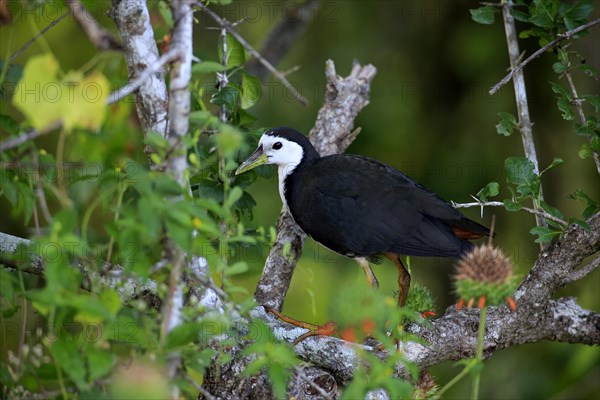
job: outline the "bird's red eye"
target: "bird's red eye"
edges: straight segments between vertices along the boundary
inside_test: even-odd
[[[282,148],[282,144],[281,142],[278,142],[274,143],[272,147],[274,150],[278,150]]]

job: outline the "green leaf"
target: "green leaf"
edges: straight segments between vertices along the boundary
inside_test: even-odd
[[[581,97],[591,104],[594,108],[596,112],[600,112],[600,95],[585,95]]]
[[[19,131],[19,125],[17,121],[15,119],[8,115],[2,114],[0,114],[0,130],[3,130],[7,132],[11,135],[17,135]]]
[[[590,77],[596,78],[598,76],[598,72],[596,68],[588,64],[582,64],[584,63],[577,65],[577,69],[581,70],[585,74]]]
[[[248,271],[248,264],[245,262],[241,261],[229,266],[225,269],[225,275],[230,276],[242,274]]]
[[[216,118],[213,114],[208,111],[199,110],[191,112],[189,117],[189,121],[191,125],[199,127],[212,126],[218,122],[218,118]]]
[[[499,112],[498,114],[500,118],[500,122],[496,125],[497,133],[504,136],[510,136],[518,125],[516,117],[510,113],[504,112]]]
[[[499,194],[499,184],[496,182],[490,182],[483,188],[477,193],[477,196],[481,201],[486,202],[488,201],[488,197],[493,197]]]
[[[564,97],[557,99],[557,105],[558,109],[562,112],[562,118],[566,120],[573,120],[574,116],[574,114],[572,108],[570,99]]]
[[[203,61],[192,66],[192,74],[195,75],[209,74],[210,73],[221,72],[225,70],[225,67],[221,63],[213,61]]]
[[[496,8],[492,6],[484,6],[476,9],[470,9],[471,16],[474,21],[481,24],[492,24],[494,23]]]
[[[503,201],[505,209],[508,211],[517,211],[521,210],[522,207],[520,203],[506,199],[506,200]]]
[[[230,208],[235,205],[236,202],[241,198],[243,194],[243,190],[239,187],[236,186],[230,191],[227,199],[224,205],[225,207]]]
[[[530,8],[530,15],[529,21],[535,25],[547,29],[552,29],[554,25],[554,19],[558,11],[558,1],[550,0],[535,0]]]
[[[554,237],[561,234],[563,232],[552,230],[551,228],[543,226],[538,226],[540,227],[535,227],[530,230],[530,234],[538,236],[535,242],[538,243],[547,243],[551,242]]]
[[[582,159],[586,159],[592,156],[593,153],[588,143],[583,143],[579,151],[578,152],[578,156]]]
[[[575,2],[572,7],[564,14],[573,20],[580,22],[582,22],[593,12],[594,8],[594,0],[582,0]]]
[[[242,73],[241,108],[245,110],[251,107],[256,104],[259,100],[261,96],[261,83],[259,78],[247,73]]]
[[[243,46],[239,43],[240,42],[228,33],[226,36],[226,65],[228,70],[237,66],[244,64],[246,59],[245,50]],[[218,55],[219,53],[219,59],[222,59],[223,50],[222,39],[219,44]]]
[[[103,290],[99,297],[100,303],[110,312],[112,316],[116,316],[122,305],[122,300],[118,293],[114,289],[108,288]]]
[[[560,95],[569,99],[570,101],[570,95],[567,89],[560,85],[556,83],[552,82],[550,82],[552,91]]]
[[[505,160],[504,166],[507,182],[519,185],[530,185],[537,177],[534,171],[535,169],[534,165],[531,161],[524,157],[510,157]]]
[[[63,338],[61,337],[48,348],[53,357],[55,362],[73,381],[80,389],[84,389],[86,385],[86,374],[85,361],[76,344],[74,343],[72,338]]]
[[[169,28],[173,28],[174,24],[172,12],[169,6],[166,2],[161,0],[158,4],[158,10],[161,16]]]
[[[60,66],[54,57],[50,54],[31,57],[25,67],[22,78],[18,85],[12,100],[14,106],[22,112],[36,129],[41,130],[47,129],[57,122],[61,122],[66,130],[70,131],[74,128],[80,128],[92,130],[99,130],[107,111],[106,99],[110,91],[109,81],[104,75],[94,72],[85,77],[78,71],[72,71],[59,78]]]
[[[169,350],[181,347],[189,344],[195,341],[199,338],[202,328],[202,324],[197,322],[189,322],[177,326],[170,331],[166,337],[164,349]]]
[[[229,112],[234,112],[238,108],[238,104],[240,97],[240,90],[232,86],[227,86],[212,94],[210,102],[213,104],[220,106],[222,105],[226,106]]]
[[[109,309],[95,298],[90,295],[74,295],[69,297],[69,304],[75,308],[78,311],[75,317],[75,320],[86,323],[98,323],[103,321],[112,319],[113,315]]]
[[[564,163],[564,162],[561,158],[555,157],[551,164],[540,173],[540,177],[542,175],[549,170],[554,168]]]
[[[512,15],[515,19],[516,20],[520,22],[529,22],[529,16],[528,14],[513,7],[511,7],[510,11]]]
[[[86,353],[88,361],[88,369],[89,373],[88,378],[90,382],[92,382],[107,375],[112,371],[114,364],[115,359],[112,353],[105,350],[90,346],[86,349]]]
[[[568,66],[560,62],[557,62],[553,64],[552,67],[555,73],[560,74],[561,74],[568,70]]]

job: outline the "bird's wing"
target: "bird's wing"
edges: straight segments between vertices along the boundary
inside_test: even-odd
[[[360,156],[339,155],[321,158],[316,168],[320,174],[302,178],[305,196],[300,200],[303,211],[295,218],[308,234],[326,246],[343,254],[352,254],[368,256],[384,252],[392,252],[409,255],[458,256],[469,243],[455,236],[448,223],[459,223],[465,217],[437,195],[400,172],[380,162]]]

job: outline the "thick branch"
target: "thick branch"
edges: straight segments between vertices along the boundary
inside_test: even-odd
[[[525,80],[523,71],[519,70],[514,73],[513,81],[518,115],[519,128],[523,144],[525,155],[529,161],[533,164],[535,173],[539,175],[539,169],[534,141],[532,131],[532,124],[529,112]],[[514,71],[518,65],[520,58],[520,53],[515,21],[511,13],[512,0],[504,0],[502,10],[511,67]],[[546,220],[536,214],[536,226],[547,226]],[[541,184],[539,190],[540,200],[543,200],[543,194]],[[533,208],[537,208],[536,203]]]
[[[368,104],[369,98],[370,84],[377,70],[371,65],[362,66],[356,62],[349,76],[344,78],[337,75],[333,61],[329,60],[326,65],[326,71],[327,83],[324,103],[318,114],[316,122],[309,135],[311,141],[321,156],[343,152],[357,135],[359,130],[353,130],[354,120],[360,110]],[[258,304],[281,310],[292,276],[297,261],[300,256],[305,235],[284,209],[277,223],[277,237],[268,257],[261,277],[255,291],[255,298]],[[285,257],[282,250],[289,242],[291,246],[291,257]]]
[[[158,53],[148,10],[144,0],[113,0],[111,14],[119,31],[129,74],[129,81],[135,81],[150,66],[155,65],[159,59]],[[166,136],[167,130],[167,90],[164,77],[165,73],[162,68],[153,73],[150,79],[145,79],[134,95],[139,119],[144,134],[153,131]]]
[[[600,250],[600,212],[588,220],[591,230],[574,225],[569,228],[562,238],[541,254],[530,273],[524,280],[516,294],[517,309],[514,313],[507,307],[489,307],[484,348],[486,357],[490,357],[495,350],[506,348],[521,344],[548,340],[595,345],[600,344],[600,315],[581,308],[572,298],[549,300],[557,289],[571,281],[575,269],[584,259]],[[409,325],[408,331],[428,341],[427,345],[410,342],[401,342],[401,350],[408,360],[415,363],[420,367],[427,367],[448,360],[457,360],[471,357],[475,354],[480,311],[476,309],[458,310],[451,306],[445,315],[431,322],[431,326]],[[353,344],[331,337],[310,337],[298,344],[295,348],[298,354],[307,361],[331,371],[343,383],[352,378],[358,360],[357,349],[371,351],[385,358],[385,355],[371,347]],[[253,317],[265,320],[279,340],[291,342],[307,330],[279,321],[259,307],[252,312]],[[592,267],[584,267],[581,271],[589,271],[598,264],[597,259],[591,263]],[[398,374],[403,375],[405,371],[400,365]]]

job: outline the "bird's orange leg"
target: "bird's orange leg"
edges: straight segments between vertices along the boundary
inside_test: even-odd
[[[308,337],[322,335],[327,336],[331,336],[337,332],[337,328],[336,324],[331,321],[327,322],[322,325],[311,324],[306,322],[297,320],[283,314],[277,310],[273,308],[265,306],[265,310],[275,315],[279,319],[292,325],[306,329],[310,330],[297,338],[292,342],[293,347]]]
[[[398,306],[403,307],[406,303],[408,296],[410,285],[411,278],[410,275],[397,255],[392,253],[385,253],[385,256],[389,259],[395,264],[397,268],[399,273],[398,282],[399,289]]]

